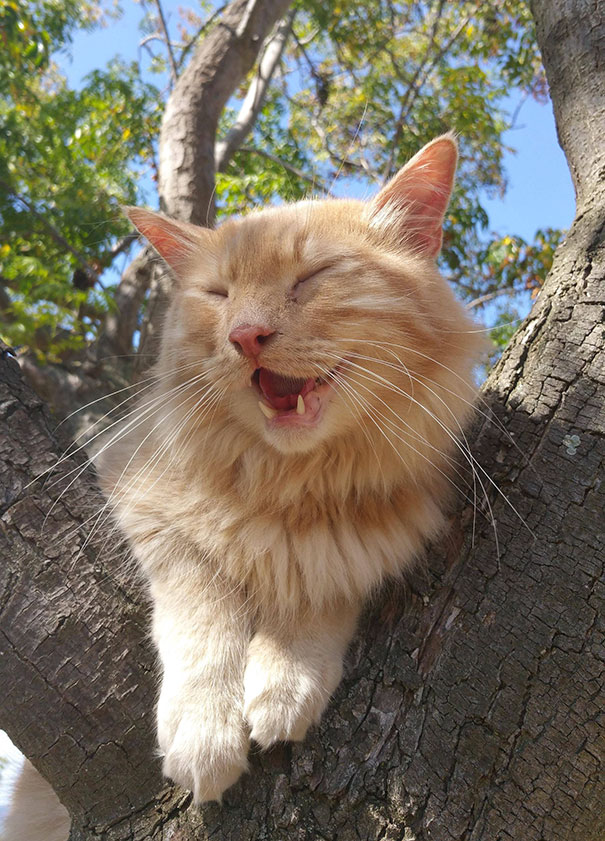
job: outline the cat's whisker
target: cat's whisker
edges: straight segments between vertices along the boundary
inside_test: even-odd
[[[429,382],[456,398],[457,400],[461,400],[500,432],[505,435],[509,442],[521,456],[523,460],[527,461],[526,456],[501,421],[495,416],[486,400],[480,396],[473,400],[469,399],[459,392],[455,392],[438,381],[418,372],[413,372],[424,381]],[[365,339],[362,343],[377,347],[393,356],[403,365],[399,357],[390,349],[394,347],[404,352],[413,353],[435,364],[456,377],[465,387],[470,392],[469,382],[457,372],[433,357],[420,351],[416,348],[405,345],[399,343]],[[477,402],[483,403],[487,410],[486,412],[477,406]],[[384,360],[376,359],[375,361],[385,365],[390,364]],[[406,373],[410,375],[410,370],[405,366]]]
[[[131,432],[136,429],[147,420],[153,416],[164,405],[166,398],[163,394],[158,399],[160,405],[152,410],[148,409],[142,418],[136,417],[136,424],[132,421],[127,424],[127,428],[118,432],[90,459],[90,463],[94,463],[96,459],[103,455],[105,451],[119,441],[123,435]],[[184,387],[190,386],[202,377],[198,376],[192,378],[184,384],[171,390],[168,395],[173,396]],[[64,494],[79,477],[83,471],[87,469],[89,465],[88,463],[81,468],[80,473],[69,483],[68,487],[64,489],[58,498],[53,504],[51,511]],[[112,493],[101,510],[105,510],[111,502]],[[190,395],[176,407],[175,410],[185,403]],[[155,423],[152,432],[158,427],[159,423]],[[81,525],[86,525],[94,516],[90,518]],[[70,475],[74,471],[70,471],[66,476]],[[92,537],[90,533],[87,539],[88,540]],[[144,440],[139,446],[143,446]],[[135,453],[132,458],[137,454]]]
[[[382,477],[384,487],[386,488],[387,484],[382,464],[374,443],[363,422],[363,416],[360,411],[360,406],[362,411],[366,410],[367,405],[354,391],[343,378],[333,373],[325,367],[319,366],[326,379],[332,379],[336,387],[340,384],[343,395],[347,396],[359,426],[370,446],[374,454],[379,471]]]
[[[479,478],[477,472],[477,467],[483,471],[490,482],[498,491],[503,498],[510,504],[510,502],[485,471],[472,454],[470,446],[459,421],[446,401],[425,383],[428,381],[440,387],[440,384],[423,376],[421,379],[413,377],[414,381],[424,386],[444,407],[448,413],[454,420],[460,431],[464,440],[467,459],[472,469],[473,481],[479,480],[487,505],[491,507],[485,488]],[[387,361],[372,357],[366,357],[367,360],[392,367],[397,368]],[[453,396],[471,406],[473,405],[461,395],[457,394],[450,390],[446,389]],[[413,402],[425,411],[429,411],[425,405],[414,400],[413,395],[409,396]],[[406,366],[406,375],[411,378],[412,375]]]
[[[150,471],[153,465],[170,445],[182,427],[186,425],[191,415],[203,401],[206,394],[212,390],[213,386],[209,384],[198,400],[194,407],[190,408],[179,426],[172,433],[168,440],[163,442],[153,455],[129,481],[125,487],[121,486],[121,482],[128,468],[146,441],[157,429],[160,423],[156,423],[139,444],[129,459],[106,502],[97,516],[101,517],[113,504],[113,508],[108,512],[108,517],[116,504],[116,491],[123,496],[144,477],[144,473],[146,469]],[[167,416],[161,419],[162,422],[182,406],[189,400],[198,396],[200,389],[193,394],[188,396],[169,412]],[[99,521],[97,521],[83,544],[82,549],[86,546],[99,526]],[[167,467],[155,481],[153,487],[166,472]]]
[[[398,372],[403,371],[410,382],[411,386],[411,391],[410,398],[414,401],[414,383],[423,384],[411,372],[407,366],[391,351],[387,349],[390,355],[394,355],[400,364],[399,366],[377,357],[373,357],[349,351],[348,358],[355,359],[361,359],[368,362],[384,365]],[[471,450],[461,425],[456,417],[442,399],[429,389],[444,405],[455,421],[462,435],[466,449],[471,458],[471,469],[473,485],[473,514],[472,541],[474,546],[477,489],[476,491],[477,479],[477,475]],[[460,396],[463,401],[472,407],[471,403]],[[485,490],[481,482],[480,483],[485,495]],[[447,459],[451,465],[451,460]],[[429,442],[423,441],[425,444]]]
[[[156,384],[190,367],[199,365],[199,362],[195,361],[160,375],[157,374],[150,376],[97,398],[89,402],[73,411],[61,420],[57,425],[57,429],[76,415],[98,403],[111,398],[123,392],[144,386],[139,392],[127,398],[128,400]],[[120,403],[111,409],[107,414],[119,407],[123,403]],[[76,441],[84,433],[81,433],[73,439]],[[96,421],[93,426],[100,422],[105,416]]]
[[[99,435],[105,434],[109,428],[123,421],[128,415],[118,419],[109,426],[102,429],[91,438],[86,440],[85,443],[73,449],[78,440],[84,436],[92,429],[120,407],[136,397],[143,391],[154,386],[152,385],[173,376],[173,371],[163,375],[149,378],[152,382],[150,386],[146,386],[135,394],[130,396],[111,409],[104,415],[90,425],[77,436],[73,440],[58,459],[48,468],[40,473],[25,486],[24,491],[45,476],[52,474],[59,466],[82,450],[86,450]],[[69,418],[93,404],[106,399],[124,390],[138,386],[140,382],[110,394],[105,395],[73,412],[58,424],[57,428]],[[140,411],[144,404],[136,407],[135,411]],[[191,366],[183,366],[181,370],[177,368],[177,372],[186,368]],[[52,485],[44,487],[52,487]]]
[[[437,453],[452,466],[450,457],[424,439],[408,424],[404,422],[391,406],[380,398],[368,387],[359,382],[355,381],[357,385],[369,392],[373,397],[383,403],[388,410],[411,431],[403,429],[374,406],[369,408],[368,413],[372,412],[372,419],[384,435],[384,430],[375,418],[383,421],[388,426],[388,430],[403,444],[439,473],[463,496],[467,498],[465,491],[442,469],[437,466],[427,455],[419,450],[410,443],[409,438],[418,441]],[[403,460],[401,453],[393,446],[395,450]],[[405,440],[398,432],[407,436]],[[458,470],[453,470],[460,475]]]
[[[450,477],[438,468],[430,458],[411,445],[409,441],[402,438],[395,430],[397,430],[403,434],[413,438],[430,447],[424,439],[415,432],[410,433],[403,429],[355,392],[351,382],[347,382],[342,375],[335,375],[334,379],[345,389],[360,402],[366,414],[378,429],[387,442],[396,453],[401,461],[409,468],[401,452],[386,435],[386,431],[390,432],[398,440],[426,461],[446,478],[460,493],[465,494],[453,481]],[[361,383],[355,383],[374,396],[377,396],[368,388]],[[417,480],[410,471],[410,477],[416,484]],[[381,425],[380,420],[387,424],[387,430]],[[445,457],[442,452],[433,447],[438,452],[440,456]],[[392,413],[392,408],[385,403]],[[397,418],[401,420],[398,415],[394,413]]]
[[[166,395],[160,395],[147,404],[147,408],[142,412],[136,409],[125,417],[136,415],[135,419],[128,422],[125,426],[121,426],[117,433],[112,436],[110,440],[105,443],[101,449],[92,455],[84,465],[78,465],[59,477],[49,485],[49,490],[75,473],[74,477],[67,486],[63,488],[58,496],[53,502],[43,521],[43,527],[55,507],[74,484],[83,474],[106,450],[117,442],[126,434],[137,429],[146,420],[148,415],[153,414],[162,406],[166,399]],[[191,378],[186,384],[173,388],[170,393],[175,393],[206,374]],[[110,425],[109,429],[122,421],[116,421]],[[98,433],[92,440],[102,433]]]
[[[384,350],[386,348],[397,348],[405,353],[412,353],[438,366],[453,376],[468,389],[469,385],[468,381],[457,372],[438,359],[413,347],[393,342],[381,341],[374,339],[364,339],[362,343],[379,347]],[[497,428],[499,432],[505,435],[522,457],[526,461],[526,456],[521,450],[504,425],[493,413],[486,400],[481,395],[477,395],[474,402],[468,399],[468,405],[473,407],[474,411],[482,415],[486,420]],[[476,401],[480,402],[485,405],[488,412],[484,412],[476,407]],[[446,387],[433,380],[434,384],[438,384],[442,388]],[[461,399],[465,399],[461,395],[455,394]],[[454,394],[451,390],[448,392]]]
[[[434,413],[424,404],[414,399],[404,391],[373,372],[367,372],[376,377],[386,386],[406,397],[434,420],[438,424],[467,460],[473,471],[477,468],[484,476],[497,493],[515,514],[533,537],[535,537],[534,533],[520,513],[479,462],[474,457],[468,447],[463,447],[460,441]],[[487,493],[480,479],[479,481],[483,491],[485,500],[490,512],[492,523],[495,529],[495,520]],[[455,417],[446,403],[442,401],[447,410]],[[437,398],[442,399],[427,387]],[[498,544],[497,532],[495,538]]]
[[[136,414],[136,420],[139,420],[141,412],[145,415],[149,407],[162,404],[171,393],[183,387],[186,387],[188,383],[195,381],[195,376],[185,383],[175,387],[165,394],[161,394],[142,404],[137,406],[125,415],[115,420],[108,426],[98,432],[83,444],[79,446],[74,450],[69,451],[69,448],[50,468],[39,475],[31,484],[39,479],[48,473],[55,471],[60,465],[80,452],[86,450],[99,436],[107,434],[109,430],[118,425],[123,424],[126,419]],[[68,473],[61,476],[53,482],[44,486],[50,489],[76,471],[78,466]],[[105,448],[89,457],[89,463],[94,462]],[[121,436],[117,435],[107,444],[112,445]],[[129,424],[123,431],[130,430]],[[137,425],[133,426],[136,430]]]

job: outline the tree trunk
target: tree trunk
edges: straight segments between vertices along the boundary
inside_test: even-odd
[[[478,471],[489,492],[491,515],[480,501],[475,529],[472,505],[460,511],[403,605],[396,594],[370,608],[350,653],[346,676],[318,730],[304,742],[252,756],[250,773],[226,793],[223,805],[194,810],[187,796],[162,784],[155,759],[152,720],[156,683],[139,588],[116,550],[102,552],[106,528],[84,546],[85,522],[100,501],[86,472],[48,514],[58,487],[26,484],[59,453],[40,403],[21,383],[15,363],[5,358],[0,369],[2,425],[0,437],[4,563],[0,571],[0,669],[2,725],[52,783],[73,815],[72,841],[130,839],[273,841],[387,839],[410,841],[601,841],[605,836],[605,725],[603,587],[604,439],[603,297],[605,209],[605,67],[601,59],[605,28],[583,0],[535,1],[534,8],[562,143],[572,164],[579,198],[578,214],[533,310],[486,385],[482,396],[498,420],[479,423],[472,438],[474,453],[506,498]]]

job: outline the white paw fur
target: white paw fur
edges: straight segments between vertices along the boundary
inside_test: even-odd
[[[264,749],[279,741],[298,741],[303,740],[309,727],[319,721],[331,695],[340,681],[342,673],[341,659],[324,657],[308,660],[296,657],[294,652],[287,650],[279,650],[269,643],[264,644],[256,638],[252,642],[244,679],[244,715],[251,729],[251,737]]]
[[[163,691],[158,707],[158,738],[161,751],[164,756],[163,774],[192,792],[196,803],[214,800],[220,802],[224,791],[236,782],[247,767],[247,756],[249,740],[242,716],[240,703],[228,705],[204,693],[185,692],[169,697]]]

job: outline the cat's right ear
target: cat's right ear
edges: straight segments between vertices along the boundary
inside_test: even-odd
[[[122,207],[122,210],[136,228],[148,241],[155,250],[173,270],[177,278],[181,278],[197,254],[201,254],[207,250],[212,233],[207,229],[187,223],[171,219],[159,213],[136,207]]]

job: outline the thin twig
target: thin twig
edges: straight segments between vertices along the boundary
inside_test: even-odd
[[[214,11],[206,21],[201,26],[189,42],[183,49],[179,58],[178,65],[178,69],[179,71],[182,67],[184,60],[192,48],[197,42],[201,36],[206,30],[230,3],[225,3]]]
[[[161,0],[153,0],[157,10],[169,58],[171,74],[172,82],[175,85],[178,78],[178,71],[165,19],[161,3]]]
[[[469,310],[482,305],[502,295],[515,296],[519,291],[511,287],[484,294],[465,304],[465,308]]]
[[[258,155],[263,157],[281,166],[288,171],[315,187],[319,187],[324,192],[326,192],[326,188],[322,181],[318,177],[310,175],[289,163],[270,153],[258,148],[245,146],[240,147],[241,152]]]

